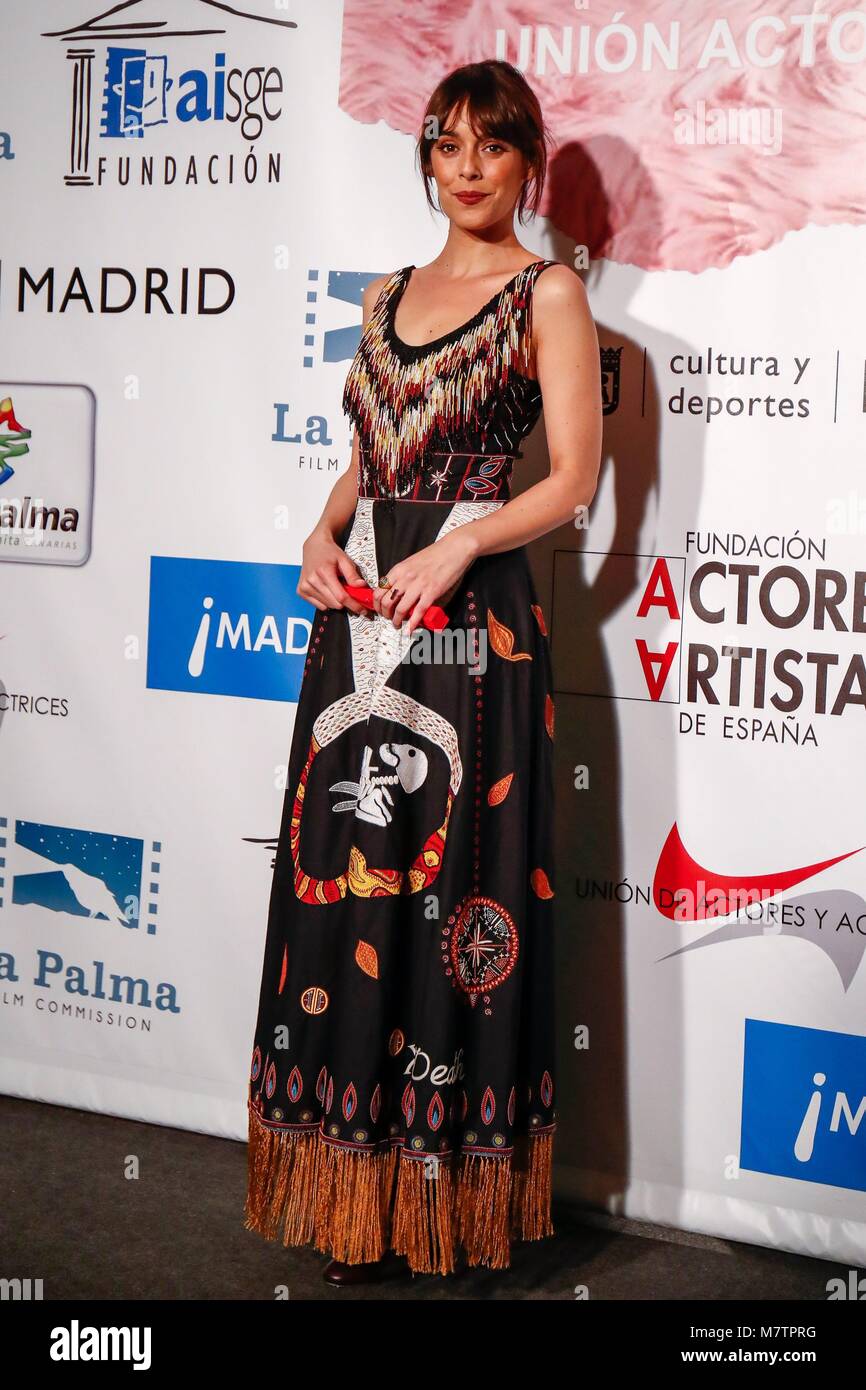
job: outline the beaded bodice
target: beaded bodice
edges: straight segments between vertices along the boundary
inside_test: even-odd
[[[465,324],[423,345],[411,345],[398,338],[394,325],[396,309],[415,266],[406,266],[389,276],[376,301],[345,382],[342,406],[360,434],[361,471],[375,476],[359,478],[359,489],[375,482],[394,497],[409,496],[423,456],[440,452],[514,454],[539,417],[543,401],[539,381],[530,376],[532,290],[540,272],[555,261],[544,259],[524,267]]]

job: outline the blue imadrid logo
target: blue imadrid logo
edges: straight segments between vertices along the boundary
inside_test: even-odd
[[[315,608],[297,595],[300,566],[152,555],[150,570],[147,676],[147,688],[288,701],[298,700]]]
[[[745,1019],[740,1168],[866,1192],[866,1040],[865,1036]]]

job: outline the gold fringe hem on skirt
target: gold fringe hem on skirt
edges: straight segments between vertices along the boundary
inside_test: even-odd
[[[339,1261],[348,1264],[378,1261],[389,1249],[406,1256],[412,1273],[454,1273],[456,1252],[462,1247],[469,1266],[483,1265],[496,1269],[509,1268],[511,1240],[536,1240],[554,1234],[550,1213],[552,1130],[528,1135],[512,1154],[497,1156],[461,1153],[456,1160],[440,1158],[431,1174],[424,1158],[406,1157],[398,1145],[375,1152],[348,1149],[324,1139],[320,1130],[279,1130],[267,1125],[249,1104],[248,1181],[244,1226],[269,1239],[281,1239],[285,1246],[309,1245]],[[513,1160],[521,1152],[523,1167]]]

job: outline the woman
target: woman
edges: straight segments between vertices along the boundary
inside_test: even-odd
[[[309,1243],[331,1256],[324,1277],[336,1283],[375,1277],[401,1254],[413,1272],[453,1273],[459,1262],[507,1268],[511,1241],[551,1235],[550,1188],[554,1077],[552,673],[546,626],[527,563],[525,543],[568,521],[594,494],[600,455],[601,416],[599,346],[582,283],[569,267],[532,256],[514,237],[514,211],[539,202],[546,168],[545,131],[537,99],[516,68],[489,60],[459,68],[438,85],[428,103],[418,149],[430,204],[433,180],[450,225],[443,251],[426,267],[409,266],[372,281],[364,294],[361,344],[346,379],[342,405],[355,424],[351,469],[339,479],[305,548],[298,592],[317,608],[296,718],[271,899],[251,1075],[247,1227],[291,1245]],[[551,475],[509,501],[511,463],[541,410],[543,392]],[[448,628],[435,636],[429,625],[444,607]]]

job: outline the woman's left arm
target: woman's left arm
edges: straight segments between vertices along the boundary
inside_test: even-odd
[[[536,373],[541,388],[550,465],[549,475],[492,513],[457,527],[437,541],[391,568],[392,581],[403,594],[396,602],[387,588],[374,590],[374,602],[381,613],[399,626],[407,619],[407,631],[415,630],[427,607],[456,586],[467,567],[479,556],[508,550],[538,538],[574,517],[577,506],[588,506],[595,494],[601,458],[602,422],[600,355],[597,333],[582,280],[567,266],[549,267],[533,286],[533,340],[536,352]]]

